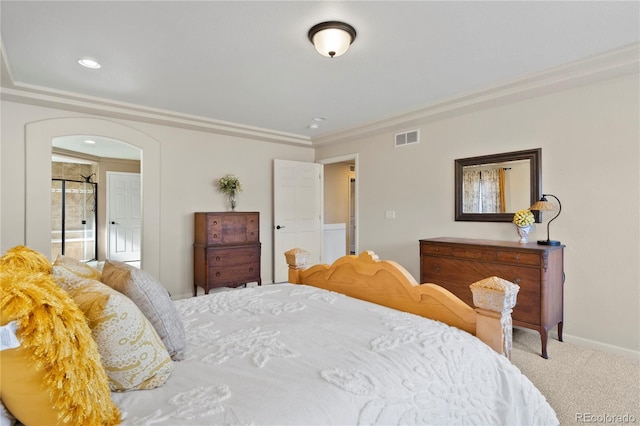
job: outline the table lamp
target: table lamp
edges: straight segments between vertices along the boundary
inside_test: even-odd
[[[552,197],[556,199],[558,203],[558,212],[547,224],[547,240],[538,240],[536,244],[542,245],[557,246],[561,245],[560,241],[556,241],[550,240],[549,233],[549,227],[550,223],[554,220],[560,215],[561,209],[561,204],[559,199],[555,195],[549,194],[542,194],[541,199],[535,203],[530,207],[530,210],[548,211],[552,211],[556,210],[555,204],[549,201],[548,201],[546,197]]]

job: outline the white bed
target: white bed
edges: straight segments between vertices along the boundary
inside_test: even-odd
[[[112,398],[122,411],[125,425],[266,425],[359,424],[510,425],[559,424],[555,413],[532,383],[507,359],[467,332],[438,322],[314,287],[296,284],[277,284],[219,292],[174,302],[185,326],[187,341],[186,360],[174,363],[174,371],[164,386],[151,390],[112,393]]]

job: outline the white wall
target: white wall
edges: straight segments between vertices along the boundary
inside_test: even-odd
[[[517,241],[517,234],[512,223],[454,222],[454,159],[542,147],[542,192],[556,194],[562,201],[562,215],[551,224],[551,237],[565,244],[565,272],[564,339],[603,347],[612,346],[614,350],[640,351],[640,278],[639,127],[639,78],[635,74],[514,103],[435,121],[424,121],[420,126],[421,144],[393,148],[393,134],[402,128],[340,144],[322,146],[316,149],[316,161],[355,152],[359,154],[359,227],[360,249],[372,249],[382,258],[398,261],[419,279],[418,239],[445,236]],[[546,223],[539,224],[533,238],[546,238]],[[385,220],[384,210],[396,210],[396,220]]]
[[[0,250],[4,252],[13,246],[26,243],[29,223],[31,228],[48,228],[50,207],[45,199],[50,187],[50,154],[47,154],[48,144],[42,144],[42,135],[62,131],[56,125],[57,120],[47,122],[47,132],[38,132],[40,138],[35,145],[27,141],[25,129],[41,126],[42,120],[63,119],[66,132],[72,117],[85,130],[87,119],[104,135],[142,147],[143,198],[153,195],[150,203],[144,202],[145,215],[143,249],[143,268],[153,273],[175,297],[192,295],[192,276],[193,213],[197,211],[218,211],[226,209],[223,195],[217,192],[215,184],[218,178],[228,173],[234,173],[241,178],[244,190],[239,196],[239,211],[259,211],[261,215],[260,228],[262,247],[262,280],[267,283],[272,281],[273,244],[272,239],[272,163],[275,158],[300,161],[313,161],[313,149],[130,121],[111,119],[3,101],[1,120],[1,162]],[[45,231],[37,235],[39,249],[46,250],[48,238]],[[27,182],[38,187],[35,191],[45,195],[39,199],[30,194],[26,197]],[[40,166],[26,170],[25,163],[34,161]],[[39,203],[29,211],[24,207],[27,200],[32,206]]]

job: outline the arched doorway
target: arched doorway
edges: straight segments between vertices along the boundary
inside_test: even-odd
[[[136,129],[113,121],[93,118],[61,118],[28,123],[25,132],[26,144],[25,221],[26,226],[25,241],[28,246],[43,253],[49,253],[51,232],[51,171],[52,139],[58,137],[81,134],[97,135],[125,142],[141,149],[143,153],[141,169],[142,173],[142,251],[141,268],[159,278],[160,264],[159,218],[160,206],[160,151],[158,141]]]
[[[141,214],[140,184],[141,149],[125,142],[96,135],[70,135],[54,138],[52,142],[52,240],[51,259],[55,258],[57,254],[64,254],[86,262],[108,259],[140,263],[140,226],[142,219]],[[110,185],[109,174],[117,176],[130,176],[135,182],[135,187],[116,185]],[[116,217],[111,218],[113,212],[117,212]],[[117,221],[118,225],[110,224]]]

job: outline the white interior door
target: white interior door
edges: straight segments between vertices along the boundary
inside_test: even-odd
[[[108,246],[108,259],[126,262],[141,260],[141,182],[140,173],[107,172],[107,196],[108,204],[107,208]]]
[[[323,168],[322,164],[282,160],[275,159],[274,164],[274,223],[273,227],[274,237],[274,282],[286,282],[288,278],[288,267],[283,253],[294,248],[300,248],[310,252],[309,264],[316,264],[321,262],[322,245],[322,200]]]

